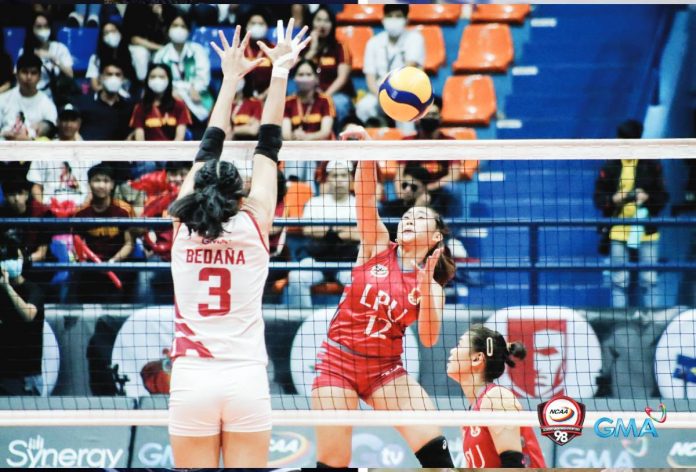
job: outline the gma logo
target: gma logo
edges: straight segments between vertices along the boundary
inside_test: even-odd
[[[597,436],[603,438],[613,437],[617,438],[621,436],[626,438],[631,437],[635,437],[639,438],[648,435],[657,438],[658,434],[653,422],[650,418],[646,418],[639,429],[636,422],[632,417],[626,424],[620,417],[615,421],[607,417],[601,417],[594,423],[594,431]]]

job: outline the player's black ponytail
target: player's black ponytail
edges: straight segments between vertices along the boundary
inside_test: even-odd
[[[436,228],[442,235],[442,240],[431,248],[425,256],[424,261],[433,254],[434,251],[439,248],[443,248],[443,251],[434,270],[433,278],[437,283],[443,287],[445,287],[448,282],[454,278],[456,270],[456,264],[453,258],[450,250],[445,243],[446,240],[450,233],[449,229],[440,215],[431,208],[431,211],[435,214]]]
[[[232,163],[215,160],[207,162],[195,175],[194,192],[172,203],[168,212],[187,226],[190,232],[195,232],[203,238],[214,239],[220,236],[223,231],[223,224],[238,213],[240,206],[240,199],[244,196],[243,181],[237,169]]]
[[[469,329],[471,350],[472,353],[480,352],[485,355],[486,362],[486,366],[484,374],[486,382],[492,382],[501,376],[505,369],[505,365],[512,367],[516,365],[513,358],[523,360],[526,356],[526,349],[523,344],[519,342],[507,343],[502,335],[498,332],[482,325],[474,325]]]

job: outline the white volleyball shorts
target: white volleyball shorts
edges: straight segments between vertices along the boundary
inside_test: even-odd
[[[249,365],[241,365],[237,362],[193,357],[179,357],[173,363],[170,389],[169,410],[169,434],[176,436],[193,437],[217,436],[221,431],[237,433],[252,432],[261,432],[271,430],[271,404],[268,379],[265,366],[261,364]]]

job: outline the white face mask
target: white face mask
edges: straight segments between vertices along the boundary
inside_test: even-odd
[[[33,30],[34,34],[39,41],[44,42],[48,41],[50,37],[51,31],[49,28],[37,28]]]
[[[182,27],[174,27],[169,30],[169,37],[173,44],[181,44],[185,43],[189,36],[189,32],[186,28]]]
[[[249,32],[251,36],[252,39],[259,40],[265,38],[266,35],[268,30],[267,26],[259,24],[254,24],[249,28]]]
[[[159,94],[163,93],[166,90],[169,83],[167,79],[163,78],[154,78],[148,80],[148,86],[154,93]]]
[[[122,38],[120,33],[118,32],[111,32],[104,35],[103,40],[105,44],[112,48],[116,48],[120,45],[121,39]]]
[[[102,84],[105,90],[110,93],[117,93],[121,88],[123,84],[123,79],[119,77],[115,76],[109,76],[102,80]]]
[[[390,18],[385,18],[383,21],[383,25],[385,29],[390,37],[397,37],[401,35],[405,29],[406,25],[406,18],[396,18],[392,17]]]
[[[16,279],[21,275],[23,266],[23,259],[19,259],[0,261],[0,269],[7,271],[8,279]]]

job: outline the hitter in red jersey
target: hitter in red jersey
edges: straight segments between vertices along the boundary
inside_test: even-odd
[[[512,358],[522,360],[526,355],[526,350],[522,344],[517,342],[508,345],[500,333],[477,324],[461,337],[458,345],[452,349],[447,368],[448,376],[460,384],[467,399],[472,406],[472,411],[520,411],[522,408],[512,391],[493,382],[502,375],[506,364],[511,367],[516,366]],[[468,468],[520,468],[524,467],[545,468],[545,461],[535,434],[531,427],[504,426],[495,426],[483,427],[474,426],[463,428],[463,448]]]
[[[318,374],[313,385],[312,408],[316,410],[357,410],[360,398],[376,410],[435,410],[434,404],[420,384],[408,375],[402,364],[403,339],[407,326],[417,322],[419,338],[425,346],[431,347],[438,342],[444,298],[444,286],[454,275],[455,265],[442,243],[448,231],[441,218],[429,207],[413,207],[404,214],[398,228],[396,242],[391,242],[387,228],[381,220],[377,209],[376,166],[375,161],[362,161],[358,164],[355,182],[357,224],[361,242],[356,266],[352,271],[352,284],[345,289],[343,298],[329,327],[328,336],[321,349],[316,367]],[[454,467],[447,444],[440,429],[434,426],[397,427],[424,467]],[[317,427],[317,467],[347,467],[351,459],[351,426]],[[362,127],[351,127],[343,135],[343,139],[367,139],[367,134]]]

